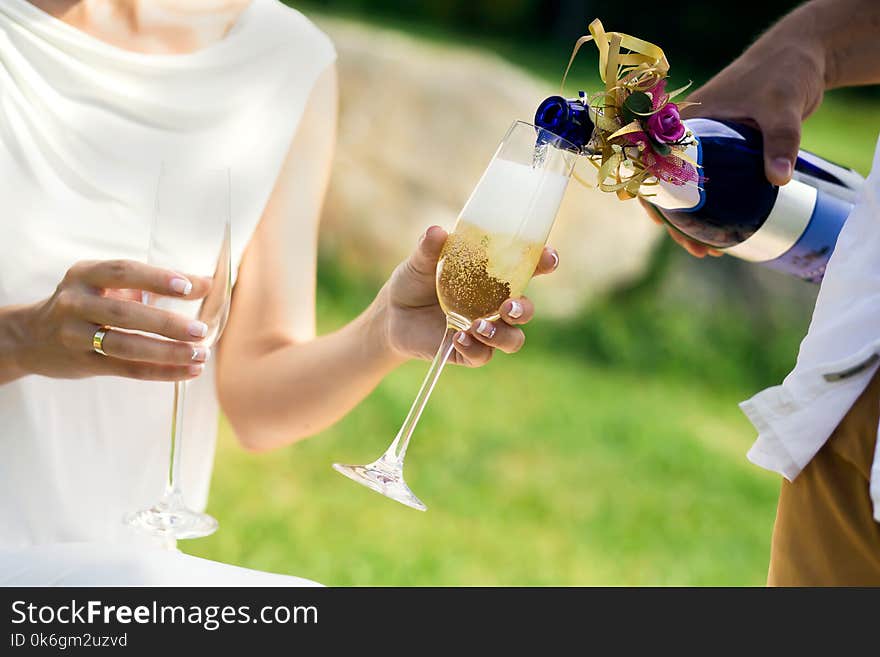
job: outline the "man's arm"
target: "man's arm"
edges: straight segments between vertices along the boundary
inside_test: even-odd
[[[691,95],[689,99],[700,103],[683,111],[685,118],[708,117],[741,121],[756,125],[763,133],[765,169],[768,180],[777,185],[786,184],[791,178],[800,143],[802,122],[820,106],[826,89],[880,83],[880,0],[812,0],[791,12],[764,34],[739,57]],[[709,247],[690,240],[676,231],[670,231],[672,238],[695,256],[701,257],[710,252]]]

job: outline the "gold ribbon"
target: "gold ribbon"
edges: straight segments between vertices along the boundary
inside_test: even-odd
[[[622,126],[619,111],[625,97],[633,91],[647,91],[668,75],[669,64],[662,49],[653,43],[619,32],[606,32],[600,20],[596,18],[589,26],[590,34],[580,37],[576,42],[562,79],[562,94],[570,70],[581,47],[590,42],[594,42],[599,52],[599,75],[606,89],[587,100],[589,116],[598,130],[597,155],[601,155],[601,164],[591,157],[587,159],[598,169],[598,187],[603,191],[616,193],[622,201],[644,195],[640,190],[642,184],[656,184],[649,181],[651,175],[637,158],[629,158],[622,148],[634,148],[611,144],[613,139],[644,129],[636,120]],[[689,88],[689,84],[666,94],[666,102]],[[678,150],[675,154],[694,166],[699,166]],[[622,174],[621,168],[626,161],[632,170]],[[583,179],[575,175],[579,183],[587,185]],[[680,109],[692,103],[681,103]]]
[[[664,78],[668,72],[669,65],[662,48],[642,39],[618,32],[606,32],[600,20],[596,18],[589,26],[590,35],[581,36],[576,43],[562,79],[563,88],[575,59],[581,47],[587,43],[594,41],[599,51],[599,70],[601,79],[606,85],[606,93],[610,93],[617,84],[621,67],[627,67],[628,73],[643,72],[654,70]],[[620,54],[620,48],[626,48],[630,53]]]

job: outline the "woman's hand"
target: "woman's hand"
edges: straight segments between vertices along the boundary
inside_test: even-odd
[[[426,231],[414,253],[394,271],[389,281],[380,293],[380,301],[386,309],[384,327],[385,340],[393,352],[401,358],[419,358],[429,360],[433,357],[446,326],[446,319],[437,299],[435,278],[438,259],[447,236],[446,231],[436,225]],[[453,362],[474,367],[483,365],[491,359],[495,349],[510,353],[516,353],[524,345],[525,335],[519,327],[531,320],[534,313],[534,306],[528,298],[506,300],[501,307],[501,318],[493,322],[479,319],[470,332],[458,332],[455,337]],[[546,247],[534,274],[552,273],[558,267],[558,255],[554,249]]]
[[[13,328],[5,333],[15,336],[13,347],[18,374],[37,374],[58,378],[77,378],[100,375],[113,375],[146,380],[180,380],[193,378],[200,374],[209,355],[208,348],[196,345],[207,333],[205,324],[168,311],[146,305],[139,301],[142,291],[189,300],[203,298],[208,291],[209,281],[195,277],[188,278],[171,271],[128,260],[79,262],[69,270],[51,297],[41,303],[13,308],[6,318]],[[103,340],[104,357],[92,349],[92,336],[103,326],[112,327]],[[167,339],[128,332],[139,331],[163,336]]]

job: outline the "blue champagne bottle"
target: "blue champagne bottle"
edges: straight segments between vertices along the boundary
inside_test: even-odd
[[[706,180],[700,185],[678,186],[664,182],[645,190],[657,211],[667,223],[688,237],[742,259],[758,263],[814,283],[820,283],[843,225],[852,208],[864,179],[855,171],[836,165],[803,149],[799,152],[791,182],[781,187],[768,183],[764,171],[762,138],[759,131],[740,123],[700,118],[683,122],[696,138],[688,154],[701,165],[700,173]],[[547,99],[538,109],[534,124],[562,137],[586,154],[590,154],[589,145],[594,126],[582,101],[555,96]]]

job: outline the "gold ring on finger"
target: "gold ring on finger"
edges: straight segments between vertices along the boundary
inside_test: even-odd
[[[92,347],[95,352],[103,356],[109,355],[104,351],[103,346],[104,339],[111,329],[107,326],[103,326],[94,333],[92,340]]]

